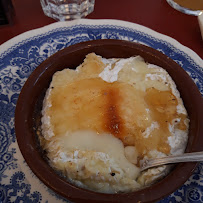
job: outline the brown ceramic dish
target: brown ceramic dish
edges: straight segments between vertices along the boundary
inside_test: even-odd
[[[140,55],[148,62],[165,68],[171,76],[175,82],[183,100],[191,121],[190,123],[189,138],[186,152],[199,151],[203,151],[203,127],[200,123],[203,119],[202,98],[197,87],[185,71],[173,61],[161,53],[153,49],[136,43],[116,40],[97,40],[76,44],[56,53],[41,64],[29,77],[22,90],[17,103],[15,118],[15,126],[17,139],[19,147],[27,163],[31,169],[38,177],[44,183],[53,190],[64,197],[75,202],[131,202],[154,202],[170,194],[180,187],[190,176],[195,168],[196,163],[187,163],[177,164],[170,174],[159,182],[147,188],[136,192],[119,194],[106,194],[98,193],[79,188],[69,183],[57,174],[47,163],[43,157],[43,153],[40,149],[36,134],[36,128],[40,123],[40,114],[42,106],[42,102],[45,92],[49,85],[53,74],[57,71],[66,68],[76,68],[83,60],[86,54],[93,52],[106,58],[119,57],[126,58],[135,55]]]

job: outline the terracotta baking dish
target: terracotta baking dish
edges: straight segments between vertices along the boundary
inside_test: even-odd
[[[146,46],[132,42],[115,40],[96,40],[81,43],[68,47],[56,53],[43,62],[31,75],[26,82],[20,94],[17,104],[15,115],[15,127],[18,145],[27,163],[36,176],[50,188],[67,199],[77,202],[151,202],[159,200],[175,191],[189,178],[196,166],[196,163],[187,163],[177,164],[171,172],[163,179],[157,183],[149,187],[136,192],[119,194],[106,194],[98,193],[79,188],[69,183],[52,169],[47,162],[43,152],[40,147],[36,134],[36,130],[40,123],[42,104],[43,98],[52,78],[52,75],[57,71],[66,68],[75,68],[82,63],[87,53],[93,52],[106,58],[119,57],[124,58],[136,55],[140,55],[148,62],[162,67],[167,70],[175,82],[180,93],[191,120],[189,130],[189,139],[186,152],[203,151],[203,125],[201,125],[203,118],[202,98],[197,87],[187,73],[177,64],[172,60],[158,51]]]

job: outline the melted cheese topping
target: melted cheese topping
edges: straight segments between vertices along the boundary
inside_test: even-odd
[[[152,155],[156,157],[159,153],[166,155],[177,152],[180,153],[184,151],[187,141],[188,122],[187,113],[174,83],[171,78],[165,70],[157,66],[145,63],[141,57],[132,57],[128,59],[104,59],[94,54],[89,54],[82,64],[75,71],[68,69],[55,73],[44,101],[42,123],[42,132],[44,137],[43,146],[54,168],[62,171],[74,182],[95,191],[106,192],[130,191],[138,188],[154,179],[144,175],[140,176],[138,167],[132,164],[139,164],[139,160]],[[98,153],[107,158],[97,160]],[[97,164],[94,172],[91,160]],[[109,174],[114,174],[115,177],[109,179]],[[78,167],[83,170],[77,175]],[[99,184],[94,183],[99,178]],[[107,167],[109,170],[103,169]],[[139,183],[136,182],[137,177]],[[99,174],[96,168],[100,171]]]

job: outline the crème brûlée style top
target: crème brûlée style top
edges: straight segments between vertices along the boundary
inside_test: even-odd
[[[151,184],[165,175],[169,170],[169,166],[162,166],[146,170],[141,173],[139,166],[140,161],[145,159],[166,156],[172,154],[180,154],[184,152],[187,142],[188,137],[189,119],[181,98],[174,82],[168,73],[162,68],[144,61],[142,57],[138,56],[122,59],[117,58],[107,59],[90,52],[86,57],[83,63],[74,70],[68,68],[57,72],[53,76],[52,81],[44,99],[42,114],[42,135],[39,135],[41,146],[46,152],[50,164],[55,170],[59,171],[72,183],[84,188],[99,192],[108,193],[128,192],[138,190]]]

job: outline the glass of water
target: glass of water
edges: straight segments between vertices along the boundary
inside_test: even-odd
[[[169,4],[170,5],[174,8],[179,11],[190,15],[194,15],[197,16],[202,14],[203,10],[203,0],[166,0]]]
[[[69,20],[78,19],[86,16],[92,12],[93,12],[94,8],[95,0],[40,0],[41,4],[44,14],[58,21],[65,21]]]

